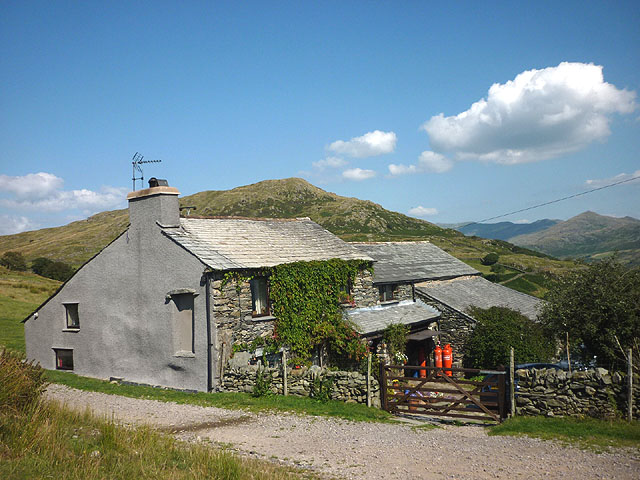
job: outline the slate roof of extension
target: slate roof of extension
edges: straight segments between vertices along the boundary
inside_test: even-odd
[[[476,306],[482,308],[489,308],[493,306],[502,306],[519,311],[524,315],[533,320],[537,318],[538,310],[544,302],[537,298],[511,289],[505,286],[493,283],[481,277],[473,276],[468,276],[450,280],[426,282],[415,285],[417,295],[423,293],[463,313],[471,306]]]
[[[415,302],[409,300],[387,305],[379,305],[372,307],[362,308],[345,311],[347,318],[355,324],[358,331],[363,335],[367,336],[382,331],[390,324],[401,323],[407,325],[417,325],[424,323],[425,328],[433,321],[440,316],[440,312],[434,308],[418,300]]]
[[[479,272],[429,242],[423,241],[419,242],[393,242],[371,243],[351,243],[377,261],[374,267],[374,283],[397,283],[452,278],[465,275],[477,275]]]
[[[204,263],[214,270],[224,270],[267,267],[300,261],[326,260],[335,258],[346,260],[358,259],[372,261],[371,257],[335,236],[308,218],[288,219],[251,219],[228,217],[214,218],[180,218],[181,228],[163,227],[163,233],[197,257]]]

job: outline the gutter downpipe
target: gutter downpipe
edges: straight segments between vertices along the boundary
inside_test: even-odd
[[[211,323],[210,300],[210,272],[207,268],[204,273],[206,278],[205,282],[206,306],[206,318],[207,340],[207,391],[211,392],[213,388],[212,375],[212,338]]]

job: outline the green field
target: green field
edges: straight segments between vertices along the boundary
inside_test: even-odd
[[[0,345],[12,350],[25,352],[24,330],[21,321],[32,312],[53,293],[62,283],[30,273],[10,271],[0,266]]]

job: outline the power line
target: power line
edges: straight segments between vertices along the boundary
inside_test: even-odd
[[[511,212],[477,221],[471,222],[462,226],[465,227],[470,225],[477,224],[504,217],[514,214],[519,213],[566,200],[611,187],[628,182],[638,179],[640,179],[640,175],[613,183],[607,185],[582,192],[557,199],[532,206]]]

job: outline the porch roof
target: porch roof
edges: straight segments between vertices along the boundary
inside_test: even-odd
[[[410,326],[415,326],[425,323],[430,323],[436,320],[440,316],[440,312],[434,308],[418,300],[415,302],[409,300],[399,302],[385,305],[379,305],[372,307],[361,308],[345,311],[347,318],[355,324],[357,330],[364,336],[371,336],[383,330],[389,325],[398,323]]]

